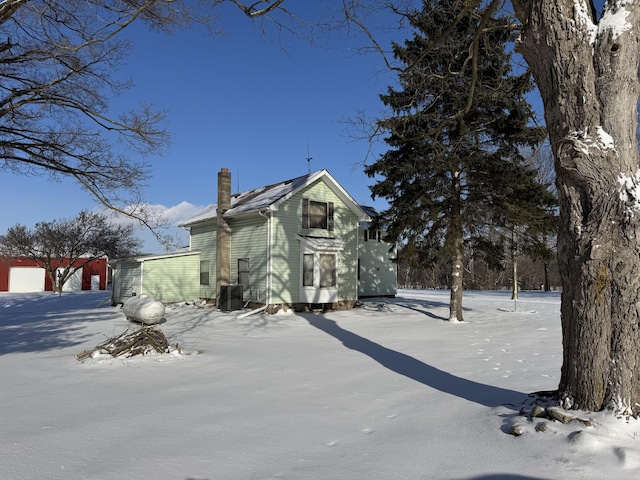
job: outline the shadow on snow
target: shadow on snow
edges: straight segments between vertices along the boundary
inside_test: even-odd
[[[388,369],[439,391],[489,407],[510,406],[520,403],[527,394],[480,383],[459,377],[443,371],[403,353],[387,348],[340,327],[337,323],[322,316],[323,315],[302,315],[309,324],[335,338],[348,348],[366,355]]]
[[[84,324],[88,321],[101,321],[103,316],[105,320],[113,317],[112,307],[96,310],[97,306],[110,306],[105,292],[68,292],[60,296],[51,292],[40,293],[0,295],[0,355],[16,353],[38,352],[78,346],[94,335],[88,332]]]

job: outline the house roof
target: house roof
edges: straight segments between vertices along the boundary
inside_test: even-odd
[[[130,264],[137,263],[141,263],[147,260],[152,260],[176,257],[192,255],[198,254],[201,252],[198,250],[180,250],[164,254],[143,254],[135,256],[113,259],[109,261],[109,265],[116,266],[114,265],[125,263]]]
[[[358,217],[360,221],[368,219],[368,215],[358,204],[337,182],[326,170],[322,170],[274,184],[231,195],[231,208],[224,213],[225,218],[229,218],[255,212],[276,211],[280,205],[300,190],[320,180],[324,181],[331,189]],[[188,227],[201,223],[217,219],[217,204],[211,204],[194,216],[179,225],[181,227]]]

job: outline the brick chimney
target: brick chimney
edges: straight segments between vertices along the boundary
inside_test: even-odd
[[[231,229],[227,221],[223,216],[225,212],[231,208],[231,175],[227,168],[222,168],[218,174],[218,192],[217,215],[217,242],[216,273],[216,290],[217,294],[216,298],[219,306],[220,292],[221,285],[230,285],[231,241]]]

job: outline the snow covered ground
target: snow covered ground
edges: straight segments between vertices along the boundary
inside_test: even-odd
[[[0,419],[0,479],[58,479],[310,480],[409,479],[638,479],[640,474],[640,423],[594,413],[595,425],[549,423],[546,432],[535,432],[537,422],[518,415],[529,392],[556,388],[561,364],[559,293],[523,292],[516,312],[508,292],[465,292],[465,324],[448,323],[447,291],[401,291],[397,299],[375,299],[354,310],[321,314],[256,315],[238,319],[238,312],[222,313],[213,308],[188,305],[168,307],[162,328],[170,342],[182,346],[184,354],[78,361],[73,356],[123,332],[129,326],[120,308],[110,306],[108,292],[14,294],[0,293],[0,373],[2,380]],[[525,433],[517,438],[506,432],[514,423],[522,424]]]

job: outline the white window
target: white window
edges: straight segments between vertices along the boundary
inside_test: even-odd
[[[380,230],[370,229],[366,230],[364,230],[364,241],[376,241],[380,242],[381,240],[381,234]]]
[[[200,285],[209,285],[210,283],[210,274],[209,276],[210,269],[209,264],[209,260],[204,260],[200,261]]]
[[[327,288],[336,286],[336,255],[332,254],[319,254],[319,284],[320,288]]]
[[[302,287],[325,288],[332,288],[337,286],[337,256],[333,253],[306,253],[301,257],[303,258],[302,273]]]
[[[338,301],[339,293],[339,276],[338,272],[339,264],[339,252],[344,251],[344,242],[339,239],[330,237],[308,236],[299,235],[297,238],[301,241],[300,272],[300,301],[312,303],[330,303]]]
[[[237,262],[238,268],[238,284],[243,284],[243,290],[245,293],[250,291],[250,258],[238,258]]]
[[[302,285],[305,287],[313,287],[314,283],[314,254],[303,254],[303,276]]]

